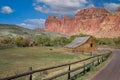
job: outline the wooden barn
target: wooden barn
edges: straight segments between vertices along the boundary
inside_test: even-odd
[[[93,38],[94,37],[88,36],[86,37],[78,37],[76,38],[70,43],[65,46],[64,47],[65,50],[75,52],[92,52],[97,50],[97,45]]]

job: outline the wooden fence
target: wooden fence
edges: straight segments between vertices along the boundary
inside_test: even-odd
[[[32,70],[32,67],[29,68],[30,71],[19,74],[12,76],[4,78],[1,78],[0,80],[11,80],[26,76],[29,76],[29,79],[27,80],[32,80],[33,79],[32,75],[35,73],[41,72],[54,69],[59,68],[66,66],[68,66],[68,71],[64,72],[62,72],[51,77],[45,78],[41,80],[52,80],[67,74],[68,78],[67,76],[67,80],[75,80],[71,78],[73,78],[73,76],[71,76],[71,73],[77,71],[77,70],[81,70],[80,74],[81,72],[81,74],[85,74],[87,70],[88,71],[91,67],[92,66],[97,66],[98,65],[107,59],[111,53],[110,51],[109,53],[101,54],[92,56],[88,58],[81,60],[69,63],[56,66],[45,68],[36,70]],[[80,63],[83,62],[83,65],[73,69],[71,69],[71,65],[78,64],[76,63]],[[84,62],[88,60],[92,60],[90,62],[86,63]]]

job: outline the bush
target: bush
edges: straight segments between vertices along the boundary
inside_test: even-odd
[[[17,36],[13,38],[11,38],[11,43],[19,47],[25,47],[29,46],[30,42],[30,40],[22,37],[21,36]],[[9,43],[10,43],[10,42],[9,41]]]

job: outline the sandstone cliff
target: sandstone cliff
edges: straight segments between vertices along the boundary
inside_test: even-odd
[[[120,36],[120,7],[114,12],[110,12],[103,8],[91,8],[78,11],[76,15],[72,18],[71,18],[68,16],[64,16],[63,18],[59,18],[54,16],[49,16],[45,23],[45,30],[48,31],[57,32],[65,34],[69,36],[82,33],[83,34],[87,34],[92,35],[96,37],[115,37]]]

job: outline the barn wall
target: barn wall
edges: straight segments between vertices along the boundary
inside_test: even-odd
[[[95,41],[94,41],[92,37],[89,39],[88,40],[88,41],[82,45],[76,48],[75,51],[80,51],[91,52],[97,50],[97,46]],[[92,43],[92,47],[91,45]]]

